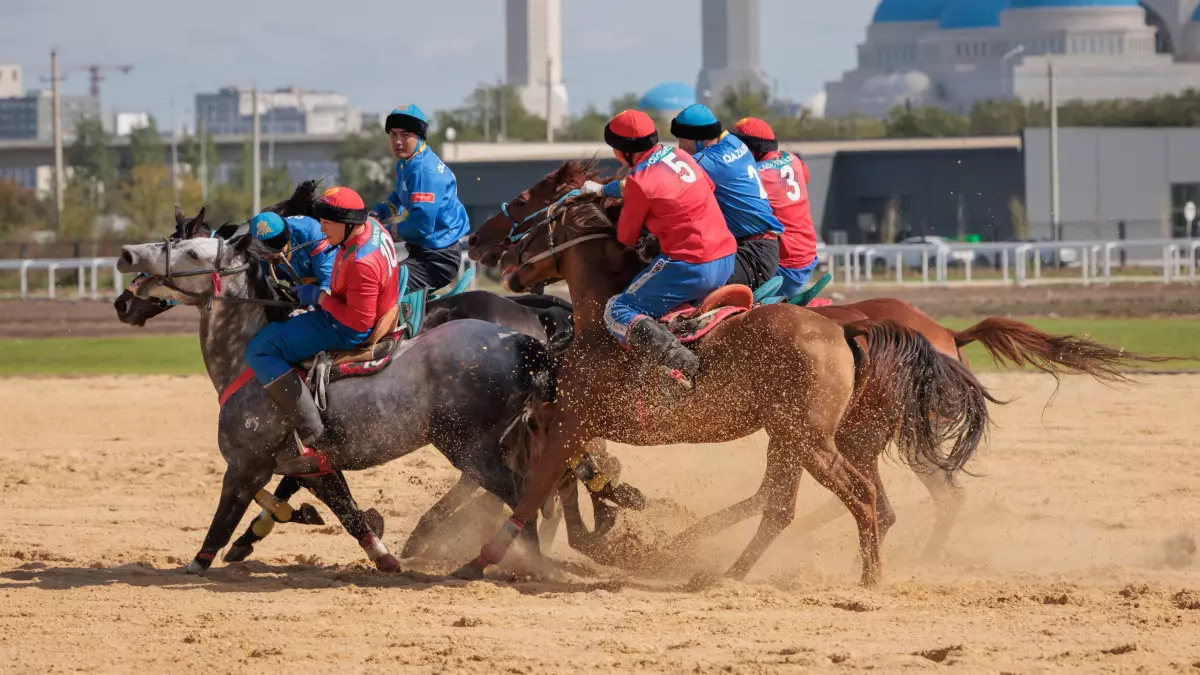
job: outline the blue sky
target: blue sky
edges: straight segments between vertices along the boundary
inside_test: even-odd
[[[477,83],[494,80],[504,72],[503,0],[366,0],[338,3],[321,0],[205,0],[196,3],[165,0],[4,0],[0,15],[0,62],[16,62],[24,67],[26,87],[42,86],[38,79],[49,74],[49,51],[57,46],[64,66],[133,63],[131,74],[110,74],[101,87],[105,109],[148,110],[166,127],[173,112],[180,121],[190,112],[194,93],[231,85],[271,88],[290,85],[344,92],[355,106],[366,111],[385,111],[400,102],[414,102],[428,111],[458,105]],[[700,64],[700,0],[564,0],[564,73],[573,113],[593,102],[603,108],[617,94],[643,91],[666,79],[694,83]],[[810,0],[763,0],[763,67],[784,96],[804,100],[820,91],[824,82],[853,67],[856,44],[862,42],[875,0],[847,0],[823,4]],[[64,85],[65,92],[86,92],[87,73],[75,72]]]

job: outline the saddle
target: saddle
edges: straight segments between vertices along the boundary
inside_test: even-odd
[[[459,294],[468,288],[475,271],[469,268],[459,278],[450,290],[439,296],[429,296],[426,288],[406,293],[408,272],[406,267],[401,269],[399,281],[401,292],[398,305],[388,310],[377,322],[369,336],[359,345],[351,350],[335,350],[320,353],[296,366],[307,379],[311,388],[323,389],[324,384],[348,377],[373,375],[383,370],[399,352],[399,348],[404,341],[419,334],[425,314],[427,295],[429,300],[433,300]]]
[[[756,291],[752,291],[748,286],[737,284],[726,285],[712,292],[697,306],[686,302],[658,319],[665,325],[685,345],[697,341],[726,319],[758,306],[786,302],[806,307],[826,306],[832,304],[829,299],[814,297],[831,281],[831,275],[825,274],[809,288],[791,298],[773,295],[782,284],[782,278],[772,278]]]

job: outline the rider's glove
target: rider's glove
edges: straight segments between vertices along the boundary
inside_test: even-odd
[[[321,294],[325,291],[321,287],[313,284],[306,284],[294,288],[293,291],[300,305],[305,306],[318,306]]]
[[[585,195],[598,195],[603,194],[604,185],[598,182],[590,180],[586,180],[582,186],[580,192]]]

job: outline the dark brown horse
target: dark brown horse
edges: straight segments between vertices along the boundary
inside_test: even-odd
[[[863,564],[862,583],[873,584],[881,575],[875,483],[870,466],[854,466],[838,449],[858,440],[847,432],[859,424],[859,416],[887,409],[889,418],[879,424],[888,441],[895,436],[909,464],[928,463],[950,472],[960,470],[980,444],[987,424],[986,391],[960,363],[937,353],[925,338],[892,322],[859,322],[845,327],[801,307],[786,305],[763,306],[730,318],[712,330],[696,347],[703,367],[692,392],[675,406],[663,405],[642,373],[642,364],[612,338],[602,321],[604,303],[626,286],[645,264],[635,252],[616,243],[614,226],[597,204],[576,202],[530,228],[522,240],[509,283],[516,292],[536,284],[565,280],[570,288],[577,332],[558,372],[558,411],[513,522],[485,547],[481,556],[455,573],[467,577],[479,575],[486,566],[499,561],[524,519],[532,517],[569,458],[580,452],[585,441],[596,436],[634,445],[725,442],[765,429],[769,436],[769,473],[764,479],[763,517],[755,537],[728,574],[742,578],[794,516],[796,493],[803,469],[840,498],[856,519]],[[951,451],[941,455],[939,445],[949,437],[955,440]]]
[[[843,325],[862,320],[889,320],[921,333],[938,351],[967,365],[961,348],[977,340],[998,364],[1014,367],[1033,367],[1057,378],[1063,374],[1087,374],[1101,381],[1116,382],[1126,380],[1120,369],[1135,361],[1152,362],[1164,359],[1141,356],[1079,337],[1050,335],[1024,322],[993,316],[959,332],[944,327],[909,302],[891,298],[876,298],[846,305],[812,308],[815,312]],[[564,193],[599,175],[591,163],[569,162],[526,191],[519,194],[471,237],[471,254],[477,261],[495,265],[510,246],[512,236],[539,220],[540,211],[559,200]],[[916,467],[915,473],[929,492],[936,508],[935,522],[921,558],[932,561],[941,554],[963,502],[963,494],[946,473],[929,464]],[[766,494],[762,489],[755,496],[705,520],[687,532],[686,541],[715,533],[717,529],[755,515]],[[802,531],[813,530],[845,513],[838,499],[801,519],[797,526]],[[879,519],[882,536],[896,519],[880,483]],[[614,221],[619,216],[620,202],[606,203],[607,216]]]

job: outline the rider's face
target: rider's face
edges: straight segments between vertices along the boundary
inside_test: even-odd
[[[340,245],[345,239],[350,228],[346,225],[338,222],[325,219],[321,219],[320,222],[322,232],[330,245],[335,246]]]
[[[394,157],[399,160],[403,160],[410,157],[415,153],[420,141],[420,137],[416,134],[406,130],[396,129],[392,129],[388,132],[390,148]]]
[[[615,149],[612,150],[614,156],[622,166],[628,168],[632,168],[625,153],[623,153]]]

